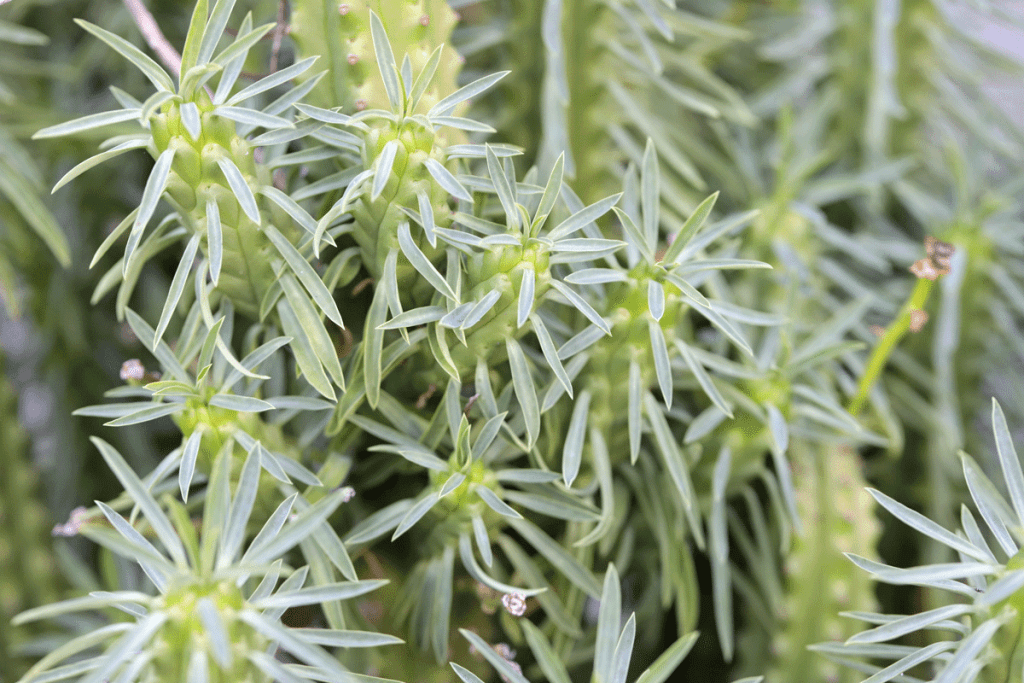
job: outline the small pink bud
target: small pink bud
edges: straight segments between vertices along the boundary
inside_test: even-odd
[[[355,102],[356,110],[361,111],[365,109],[367,105],[366,99],[357,99]]]
[[[358,55],[354,54],[355,53],[350,53],[347,57],[347,62],[351,65],[355,65],[359,60]]]
[[[343,16],[347,15],[350,9],[349,4],[340,4],[338,8],[339,14]]]
[[[430,20],[428,15],[425,14],[420,17],[419,22],[422,26],[426,27],[430,24],[429,23]]]
[[[351,487],[344,487],[342,490],[342,496],[341,494],[342,501],[346,503],[350,501],[355,495],[355,490]]]
[[[142,380],[145,375],[145,369],[141,362],[137,359],[130,359],[124,362],[120,370],[120,377],[123,381],[136,380]]]
[[[85,507],[79,506],[72,511],[68,522],[64,524],[58,524],[53,527],[52,534],[54,536],[72,537],[78,534],[80,529],[86,520],[86,515],[87,511]]]
[[[502,596],[501,600],[503,605],[508,612],[514,616],[518,617],[524,615],[526,608],[526,597],[523,593],[517,592],[513,592]]]

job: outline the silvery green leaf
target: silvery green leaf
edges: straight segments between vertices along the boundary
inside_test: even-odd
[[[475,541],[485,565],[489,568],[493,566],[493,554],[491,548],[486,525],[479,514],[474,513],[472,516],[472,524]]]
[[[89,265],[90,270],[103,256],[109,249],[128,229],[133,223],[138,214],[139,209],[137,208],[130,213],[114,228],[97,249]]]
[[[380,384],[382,377],[383,329],[387,312],[386,294],[383,287],[377,287],[375,291],[366,320],[364,346],[363,369],[367,401],[372,408],[376,408],[380,395]]]
[[[164,556],[147,539],[119,514],[107,505],[98,501],[97,505],[106,518],[120,535],[127,546],[134,554],[126,556],[138,561],[153,564],[162,571],[172,572],[173,568]]]
[[[102,163],[127,151],[147,147],[148,141],[144,140],[128,140],[110,149],[95,155],[78,164],[69,171],[56,183],[51,191],[51,194],[55,192],[69,182],[88,170]],[[44,137],[38,133],[44,132],[40,131],[33,137]]]
[[[573,272],[564,278],[565,283],[582,285],[603,284],[611,282],[624,282],[628,280],[628,276],[624,272],[607,268],[589,268]]]
[[[488,419],[479,432],[472,446],[472,459],[477,460],[481,458],[493,442],[499,432],[507,413],[503,412],[495,415]]]
[[[211,279],[214,285],[218,284],[223,261],[223,234],[218,203],[213,199],[209,199],[206,206],[207,226],[207,243],[209,254]]]
[[[350,125],[350,116],[332,110],[324,109],[304,103],[296,103],[295,108],[301,113],[315,120],[330,124],[343,125]]]
[[[466,328],[465,321],[477,303],[470,301],[457,306],[444,316],[439,322],[439,324],[450,329],[457,328]]]
[[[458,630],[488,662],[503,678],[511,683],[529,683],[526,678],[478,635],[464,628]],[[469,683],[472,679],[464,679]]]
[[[762,261],[731,258],[709,258],[687,262],[672,269],[673,272],[680,276],[690,275],[709,270],[763,269],[772,269],[771,265]]]
[[[961,453],[964,475],[968,488],[978,510],[998,543],[1008,557],[1013,557],[1020,549],[1008,530],[1017,524],[1009,507],[992,484],[973,460],[965,454]]]
[[[254,194],[239,169],[229,157],[221,157],[217,162],[227,181],[229,186],[247,217],[257,225],[261,224],[260,212]]]
[[[375,647],[384,645],[401,644],[405,641],[392,635],[370,631],[340,630],[317,628],[295,628],[291,630],[304,640],[320,645],[332,647]]]
[[[336,659],[321,648],[299,637],[289,628],[257,612],[250,610],[243,610],[237,613],[239,618],[265,637],[278,643],[280,647],[298,659],[312,666],[320,668],[329,676],[329,680],[346,680],[351,676],[340,664]]]
[[[554,482],[561,478],[559,474],[551,471],[522,468],[502,470],[495,472],[499,481],[513,483],[530,483],[541,484]]]
[[[956,644],[948,642],[939,642],[926,646],[882,669],[865,680],[864,683],[885,683],[894,679],[904,672],[935,657],[953,648]]]
[[[571,683],[569,676],[561,657],[557,655],[545,636],[533,623],[525,619],[519,622],[523,629],[523,634],[541,669],[550,683]]]
[[[717,300],[710,303],[713,310],[728,318],[750,325],[759,326],[773,326],[785,324],[787,320],[785,316],[757,311],[727,302]]]
[[[566,263],[597,259],[610,255],[625,245],[625,243],[615,240],[595,238],[570,238],[557,241],[550,247],[550,253],[554,254],[551,259],[552,263]]]
[[[565,342],[558,350],[558,356],[561,361],[575,356],[589,347],[605,336],[605,331],[598,326],[592,325],[586,328]]]
[[[346,494],[345,490],[338,490],[329,494],[298,514],[294,521],[271,538],[260,542],[260,534],[252,543],[242,558],[242,562],[263,563],[276,559],[307,537],[337,509]]]
[[[522,519],[522,515],[508,505],[489,488],[487,486],[480,484],[473,489],[479,497],[486,505],[496,512],[504,517],[514,519]]]
[[[344,327],[341,315],[331,294],[313,268],[293,245],[273,225],[266,225],[264,232],[287,263],[322,312],[331,320],[340,327]]]
[[[247,396],[228,394],[215,394],[209,401],[210,405],[219,407],[238,412],[260,412],[274,409],[273,405],[263,400]]]
[[[550,334],[539,315],[531,315],[530,319],[545,359],[557,379],[571,398],[573,397],[573,390],[570,378],[558,357],[558,353],[551,338]]]
[[[351,545],[365,543],[379,537],[397,526],[413,505],[413,501],[409,499],[403,499],[376,511],[364,520],[355,525],[344,540],[346,544]]]
[[[923,534],[959,552],[983,562],[994,562],[990,555],[921,514],[911,509],[879,491],[872,488],[866,488],[867,492],[883,507],[904,523]]]
[[[692,632],[681,637],[659,656],[651,666],[641,674],[635,683],[664,683],[673,673],[692,648],[699,636],[699,632]],[[748,683],[755,683],[754,680]]]
[[[174,311],[179,301],[199,247],[200,235],[196,232],[189,241],[179,262],[172,280],[168,293],[154,336],[153,346],[159,343]]]
[[[618,201],[623,194],[619,193],[600,200],[576,212],[560,223],[548,233],[548,238],[554,241],[558,241],[584,228],[608,212]]]
[[[514,339],[506,339],[506,346],[513,383],[517,399],[522,410],[528,434],[529,445],[534,444],[540,432],[540,409],[535,387],[526,358],[518,342]]]
[[[636,620],[635,613],[632,613],[626,623],[616,645],[612,660],[612,667],[608,678],[611,683],[625,683],[629,668],[636,631]]]
[[[292,217],[298,225],[311,235],[315,235],[317,228],[317,223],[312,218],[298,203],[285,193],[272,186],[267,185],[259,188],[260,193],[270,199]],[[333,238],[326,234],[326,241],[333,246]]]
[[[475,303],[469,314],[466,317],[461,326],[463,330],[469,329],[478,323],[493,307],[495,303],[499,300],[501,295],[498,290],[490,290],[480,301]]]
[[[657,154],[652,140],[648,138],[642,160],[641,185],[641,208],[643,219],[643,228],[647,244],[654,245],[658,243],[658,237],[660,221],[659,209],[660,201],[660,180]]]
[[[992,418],[994,435],[1000,464],[1013,507],[1019,520],[1024,520],[1024,475],[1021,470],[1020,462],[1009,431],[1003,410],[994,397],[992,403]],[[1024,521],[1018,523],[1024,526]]]
[[[333,409],[336,405],[326,401],[313,397],[299,396],[278,396],[265,399],[265,400],[279,410],[291,409],[305,411],[316,411],[329,409]]]
[[[247,371],[254,371],[259,365],[270,357],[278,350],[292,341],[290,337],[280,336],[266,342],[256,349],[245,356],[240,363]],[[226,391],[232,388],[243,377],[242,373],[233,368],[221,387],[221,391]]]
[[[631,359],[629,369],[628,404],[627,420],[631,463],[635,464],[639,453],[642,425],[642,394],[643,390],[640,364],[635,359]]]
[[[413,463],[425,468],[443,472],[449,469],[447,462],[441,459],[428,449],[418,444],[403,444],[397,445],[381,444],[369,447],[369,451],[394,453]]]
[[[704,224],[714,207],[719,193],[715,192],[704,200],[694,211],[677,233],[662,259],[662,263],[669,265],[674,265],[678,263],[685,247],[690,243],[694,236]]]
[[[396,316],[389,321],[378,326],[377,329],[382,330],[408,328],[441,320],[447,314],[447,310],[443,307],[439,306],[427,306],[406,311]]]
[[[317,60],[319,56],[311,56],[288,67],[275,72],[255,82],[238,92],[226,101],[226,105],[236,105],[256,95],[286,83],[304,72]]]
[[[533,492],[509,490],[504,493],[505,499],[533,512],[562,520],[581,522],[594,522],[600,520],[600,512],[592,506],[582,502],[577,498],[558,489],[546,487],[531,487]]]
[[[74,19],[75,23],[101,40],[136,66],[157,89],[172,92],[176,89],[170,77],[155,61],[129,42],[117,35],[81,19]]]
[[[196,610],[203,626],[203,630],[211,647],[213,656],[222,669],[226,669],[231,665],[232,655],[231,641],[217,608],[209,597],[203,597],[197,603]]]
[[[421,499],[412,506],[403,518],[396,529],[391,539],[393,541],[402,535],[415,524],[432,508],[441,500],[429,490]]]
[[[415,111],[423,95],[433,78],[441,58],[443,46],[439,45],[431,54],[413,83],[409,91],[409,95],[407,103],[407,111],[411,112]]]
[[[646,263],[654,263],[655,257],[653,249],[648,243],[645,236],[636,225],[632,219],[628,214],[618,207],[612,207],[621,224],[628,244],[637,249]]]
[[[1013,595],[1022,588],[1024,588],[1024,571],[1019,570],[1015,570],[990,584],[984,592],[975,599],[973,607],[976,609],[994,606]]]
[[[621,613],[622,609],[621,598],[620,579],[614,564],[609,564],[604,578],[597,621],[597,630],[594,647],[594,659],[593,666],[595,672],[608,672],[612,670],[615,647],[620,633]]]
[[[196,64],[203,64],[209,62],[224,32],[232,10],[235,4],[235,0],[217,0],[206,24],[196,59]]]
[[[483,683],[485,682],[469,670],[462,667],[454,662],[449,662],[449,664],[463,682],[464,683]]]
[[[390,176],[395,158],[400,144],[398,140],[392,140],[386,144],[377,159],[374,171],[374,175],[371,192],[371,201],[376,200],[383,191]]]
[[[704,536],[699,520],[699,511],[696,506],[696,499],[686,463],[666,420],[661,407],[651,393],[647,391],[644,402],[645,411],[652,429],[657,449],[680,495],[690,528],[698,547],[704,547]]]
[[[537,526],[525,519],[509,519],[508,522],[513,528],[560,572],[575,585],[591,597],[599,600],[601,593],[601,587],[591,572],[587,569],[569,552],[559,543],[553,540]]]
[[[920,613],[896,619],[885,623],[878,627],[857,634],[846,640],[848,644],[884,642],[924,629],[946,619],[952,619],[971,612],[975,608],[970,605],[948,605]]]
[[[316,364],[324,368],[332,380],[344,390],[345,380],[338,356],[330,336],[312,303],[290,274],[285,274],[278,279],[284,291],[286,301],[279,303],[278,309],[289,308],[301,329],[286,332],[296,340],[305,337],[315,357]],[[331,401],[335,398],[331,395],[324,395]],[[294,351],[296,345],[294,341],[292,345]],[[301,368],[306,373],[306,365]]]
[[[562,467],[563,479],[566,486],[571,488],[573,482],[578,474],[582,460],[583,449],[587,428],[587,424],[591,395],[588,390],[583,390],[573,405],[573,411],[564,442],[562,457]]]
[[[726,523],[726,506],[725,493],[731,466],[731,453],[728,447],[722,447],[713,474],[711,511],[708,523],[709,552],[711,557],[714,608],[716,628],[725,659],[730,662],[733,652],[732,585],[731,571],[728,556],[729,552],[728,535]]]
[[[789,432],[788,425],[785,418],[777,407],[769,403],[764,404],[768,419],[768,426],[775,447],[779,452],[784,452],[788,449],[789,439]]]
[[[428,242],[432,247],[436,247],[436,239],[437,239],[433,208],[430,198],[426,192],[421,191],[417,193],[417,198],[420,218],[420,222],[425,231]]]
[[[124,255],[122,274],[127,275],[133,255],[147,225],[156,209],[157,204],[167,184],[175,152],[173,147],[169,147],[158,158],[144,188],[139,210],[130,232]]]
[[[471,119],[462,117],[446,116],[435,116],[430,119],[431,123],[438,126],[444,126],[460,130],[484,133],[495,133],[496,131],[493,127],[485,123]]]
[[[398,112],[402,110],[404,94],[399,81],[399,72],[389,40],[379,17],[370,9],[371,35],[377,62],[388,99],[393,111]]]
[[[461,103],[485,91],[500,80],[510,72],[504,71],[485,76],[463,87],[435,104],[427,114],[428,118],[448,115]]]
[[[557,280],[552,279],[550,285],[560,293],[569,301],[570,305],[577,309],[605,334],[610,335],[611,331],[607,321],[598,314],[588,302],[568,286]]]
[[[648,327],[650,343],[658,382],[666,408],[671,409],[673,394],[673,378],[667,346],[661,326],[653,320],[648,320]]]
[[[179,468],[179,487],[182,497],[183,502],[187,502],[188,493],[194,473],[203,430],[197,427],[188,438],[184,446],[182,453],[182,459]]]
[[[531,233],[535,236],[553,209],[559,195],[562,186],[564,167],[564,151],[556,160],[550,173],[534,217]]]
[[[934,582],[967,578],[974,576],[983,576],[995,574],[997,568],[987,563],[967,562],[955,562],[953,563],[940,563],[910,568],[893,568],[881,570],[875,573],[880,581],[899,585],[904,584],[916,584],[929,585]]]
[[[983,623],[970,635],[962,641],[953,657],[935,679],[935,683],[955,683],[963,679],[964,672],[980,654],[998,630],[1005,622],[1005,618],[993,618]]]
[[[160,403],[158,404],[135,404],[146,406],[129,413],[121,416],[111,421],[103,424],[104,426],[117,427],[127,426],[146,422],[177,413],[185,410],[187,406],[183,403]]]
[[[458,298],[449,285],[415,243],[411,236],[408,222],[402,222],[398,227],[398,242],[402,252],[413,266],[427,281],[434,289],[451,300],[457,302]]]
[[[222,569],[236,562],[245,534],[247,525],[259,488],[261,461],[259,450],[253,449],[247,455],[240,474],[234,498],[229,511],[227,524],[221,533],[216,569]]]
[[[492,150],[487,145],[486,150],[486,159],[488,174],[504,211],[507,224],[516,232],[520,227],[520,216],[515,196],[514,191],[501,167],[499,160]]]
[[[91,674],[80,679],[80,683],[101,683],[139,651],[142,650],[168,619],[169,615],[165,612],[154,612],[137,622],[134,628],[126,633],[115,645],[104,652],[104,660],[101,666],[93,670]]]
[[[214,111],[215,115],[248,126],[259,127],[269,130],[294,128],[294,124],[287,119],[255,110],[232,106],[220,105]]]
[[[520,285],[517,303],[517,327],[521,327],[529,317],[534,305],[535,287],[535,273],[532,267],[527,266],[522,269],[522,279]]]
[[[665,310],[665,297],[663,285],[659,282],[653,279],[648,281],[648,306],[649,310],[656,321],[660,321],[664,314]]]
[[[843,553],[847,558],[859,567],[877,577],[884,574],[891,575],[901,570],[894,567],[859,556],[853,553]],[[974,588],[958,581],[942,579],[931,580],[927,585],[966,596],[972,599],[976,598],[977,594]]]
[[[389,580],[365,580],[335,583],[304,588],[288,591],[280,591],[257,602],[253,606],[258,609],[289,608],[299,606],[318,604],[331,601],[344,600],[363,595],[388,584]]]
[[[156,534],[177,565],[184,567],[187,563],[183,546],[170,521],[161,509],[147,488],[115,449],[103,440],[96,437],[90,437],[90,441],[96,446],[112,471],[124,487],[125,491],[139,507]]]
[[[460,472],[455,472],[445,481],[438,493],[438,499],[442,498],[448,495],[457,489],[466,481],[466,475]]]

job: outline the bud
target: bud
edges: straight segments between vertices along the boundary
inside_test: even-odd
[[[507,611],[514,616],[519,617],[525,613],[526,607],[526,596],[522,593],[518,592],[514,592],[503,595],[501,602]]]
[[[120,378],[124,381],[141,381],[145,375],[145,369],[141,362],[137,359],[129,359],[123,363],[120,372]]]

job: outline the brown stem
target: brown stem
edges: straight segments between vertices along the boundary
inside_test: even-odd
[[[152,15],[140,0],[124,0],[125,6],[129,9],[145,40],[161,61],[176,77],[180,76],[181,64],[182,57],[170,43],[161,31]]]

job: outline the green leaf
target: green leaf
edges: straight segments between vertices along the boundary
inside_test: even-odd
[[[269,23],[258,27],[247,32],[243,32],[245,24],[243,21],[243,30],[238,35],[233,43],[213,58],[212,62],[226,67],[228,63],[237,58],[243,61],[249,50],[270,31],[276,27],[276,23]]]
[[[104,424],[104,426],[115,427],[127,426],[147,422],[180,412],[186,409],[186,405],[182,403],[162,403],[154,405],[148,404],[139,404],[148,406],[141,409],[124,415]]]
[[[622,192],[605,198],[572,214],[548,233],[548,238],[554,241],[560,240],[582,229],[608,212],[618,201],[622,197]]]
[[[227,157],[216,159],[219,167],[223,173],[229,186],[246,216],[257,225],[261,224],[260,212],[254,194],[241,172],[232,160]]]
[[[260,412],[274,409],[273,405],[263,400],[247,396],[228,394],[216,394],[209,400],[209,405],[215,406],[238,412]]]
[[[130,43],[119,36],[81,19],[74,19],[75,23],[101,40],[131,62],[135,66],[150,80],[157,89],[172,92],[176,91],[170,77],[156,62]]]
[[[385,145],[377,159],[376,163],[371,191],[371,201],[375,201],[383,191],[390,177],[392,169],[400,143],[398,140],[392,140]]]
[[[290,344],[297,363],[307,381],[318,392],[328,400],[333,401],[337,400],[334,390],[314,350],[306,329],[301,322],[287,299],[283,299],[277,302],[277,309],[283,330],[292,340]]]
[[[402,519],[395,531],[391,539],[393,541],[402,535],[414,525],[441,500],[437,495],[434,495],[432,491],[427,491],[425,495],[411,507]]]
[[[692,648],[700,634],[696,631],[682,636],[660,655],[650,667],[641,674],[635,683],[665,683],[673,673]]]
[[[185,74],[192,68],[197,65],[206,29],[209,9],[209,0],[198,0],[193,11],[186,37],[185,45],[182,54],[180,73]]]
[[[666,408],[671,409],[673,395],[673,383],[672,372],[663,330],[659,324],[652,320],[648,320],[648,326],[649,336],[656,374],[659,385]]]
[[[169,291],[155,332],[152,350],[159,342],[179,301],[192,267],[199,245],[200,234],[196,233],[192,236],[187,245],[173,277]]]
[[[444,98],[432,107],[427,116],[431,118],[435,116],[444,116],[450,114],[458,105],[483,92],[488,89],[511,72],[503,71],[486,76],[476,80]]]
[[[160,155],[155,164],[152,172],[147,180],[139,207],[139,211],[131,230],[125,252],[123,264],[123,275],[127,275],[132,256],[138,244],[149,221],[156,209],[157,204],[167,184],[175,152],[173,147],[170,147]]]
[[[519,219],[519,212],[516,206],[516,201],[511,187],[501,167],[499,160],[492,150],[487,145],[486,150],[486,158],[487,170],[504,211],[507,223],[514,230],[518,230],[520,226]]]
[[[187,562],[183,546],[170,521],[163,512],[146,487],[115,449],[106,442],[96,437],[90,437],[90,441],[96,446],[112,471],[124,487],[126,492],[139,507],[156,534],[175,562],[180,566],[185,566]]]
[[[196,429],[192,433],[186,441],[182,450],[182,457],[179,467],[179,487],[183,502],[187,502],[188,494],[194,473],[200,447],[203,428],[197,425]]]
[[[297,62],[286,68],[269,75],[244,88],[227,100],[226,105],[235,105],[266,91],[290,81],[306,71],[320,57],[315,55]]]
[[[568,673],[562,660],[556,653],[544,635],[534,624],[527,619],[519,621],[527,642],[536,659],[538,664],[550,683],[571,683]]]
[[[704,200],[694,211],[677,233],[661,261],[661,263],[675,265],[684,249],[696,233],[704,224],[714,207],[719,193],[715,192]]]
[[[197,53],[196,64],[203,64],[209,62],[223,34],[229,20],[231,12],[235,4],[235,0],[217,0],[205,26],[200,46]]]
[[[398,227],[397,237],[400,248],[410,263],[427,281],[433,288],[452,301],[458,302],[458,298],[447,282],[440,274],[415,243],[411,236],[408,222],[402,222]]]
[[[424,163],[429,173],[440,186],[451,195],[467,202],[472,203],[472,197],[468,190],[442,165],[432,157],[428,157]]]
[[[313,300],[324,314],[340,327],[344,327],[340,312],[329,291],[313,268],[293,245],[272,225],[267,225],[264,232],[278,251],[285,259],[292,271],[309,293]]]
[[[529,445],[534,444],[540,432],[540,409],[535,387],[526,358],[518,342],[513,339],[506,339],[506,347],[509,360],[509,364],[516,396],[522,410],[529,438]]]
[[[553,540],[537,526],[525,519],[508,519],[508,524],[512,527],[559,571],[574,584],[590,596],[600,600],[601,588],[591,572],[587,569],[560,544]]]
[[[553,166],[533,220],[531,236],[536,236],[553,209],[561,190],[564,170],[564,152],[561,153]]]
[[[494,511],[506,518],[517,519],[522,519],[522,515],[508,505],[493,491],[485,485],[480,484],[476,486],[474,490],[483,502]]]
[[[129,140],[110,149],[95,155],[78,164],[65,174],[56,184],[50,193],[54,193],[69,182],[88,170],[127,151],[146,147],[149,141],[143,140]]]
[[[646,237],[636,225],[629,215],[618,207],[613,207],[613,211],[619,219],[627,238],[629,244],[635,247],[640,253],[645,262],[650,263],[654,263],[655,259],[654,251],[647,241]]]
[[[651,425],[658,451],[679,493],[687,519],[695,540],[700,548],[704,546],[704,538],[699,519],[696,497],[690,478],[687,465],[659,405],[653,395],[648,392],[645,396],[645,411]]]
[[[573,405],[572,416],[566,434],[562,456],[562,470],[565,486],[571,488],[573,482],[578,474],[582,460],[583,449],[587,428],[587,424],[591,395],[589,390],[583,390]]]
[[[652,140],[648,138],[642,161],[641,184],[641,207],[643,219],[643,227],[647,244],[655,246],[658,242],[660,219],[659,211],[660,195],[660,181],[657,154]]]
[[[399,81],[399,74],[392,49],[383,25],[376,13],[370,10],[371,35],[378,66],[389,102],[394,112],[398,112],[402,110],[404,92]]]
[[[722,447],[713,474],[711,512],[708,522],[709,552],[711,556],[713,603],[717,633],[725,661],[731,661],[734,649],[733,634],[732,585],[726,517],[727,513],[725,496],[731,465],[731,453],[728,447]]]

